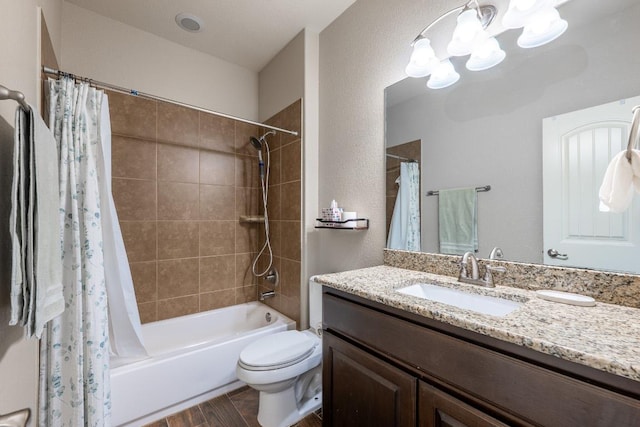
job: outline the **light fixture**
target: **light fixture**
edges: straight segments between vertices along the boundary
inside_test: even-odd
[[[189,32],[198,32],[202,31],[203,25],[203,21],[198,17],[194,15],[187,13],[180,13],[175,16],[175,21],[178,26],[183,29]]]
[[[446,47],[446,51],[449,56],[470,56],[466,63],[466,68],[471,71],[482,71],[497,65],[505,59],[506,53],[501,48],[497,39],[487,31],[498,12],[494,5],[480,5],[477,0],[470,0],[464,5],[456,8],[442,15],[426,27],[412,42],[413,49],[409,63],[404,70],[409,77],[420,78],[432,75],[426,86],[433,89],[449,87],[459,80],[460,76],[455,70],[448,57],[438,58],[427,34],[440,22],[451,15],[457,14],[455,27],[450,40]],[[565,32],[569,24],[562,19],[554,5],[556,0],[510,0],[508,8],[503,17],[502,24],[506,29],[524,28],[517,42],[521,48],[532,48],[551,42]]]
[[[427,87],[434,89],[439,89],[447,87],[452,85],[459,80],[460,76],[456,71],[449,59],[444,59],[446,60],[441,61],[438,65],[433,71],[430,78],[427,83]]]

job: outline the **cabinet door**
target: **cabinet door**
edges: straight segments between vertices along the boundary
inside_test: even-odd
[[[395,427],[416,426],[416,407],[417,379],[410,375],[364,351],[326,332],[323,337],[323,425],[335,427],[365,427],[378,426]]]
[[[419,388],[419,418],[421,427],[506,427],[507,425],[442,391],[420,381]]]

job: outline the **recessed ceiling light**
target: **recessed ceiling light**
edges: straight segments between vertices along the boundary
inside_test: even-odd
[[[183,29],[190,32],[199,32],[203,29],[203,24],[202,19],[194,15],[187,13],[180,13],[174,18],[178,26]]]

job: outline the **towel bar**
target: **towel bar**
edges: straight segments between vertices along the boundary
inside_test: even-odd
[[[10,413],[4,415],[0,415],[0,427],[25,427],[29,418],[30,414],[30,409],[26,408],[21,410]]]
[[[474,189],[478,192],[487,192],[491,190],[491,186],[489,185],[485,185],[487,186],[477,187]],[[430,196],[439,195],[439,190],[429,190],[431,191],[427,191],[426,196]]]
[[[30,108],[26,101],[24,96],[22,92],[10,90],[4,86],[0,85],[0,100],[12,99],[18,102],[25,111],[29,111]]]
[[[633,116],[631,124],[631,129],[629,137],[629,141],[628,143],[626,156],[629,162],[631,162],[631,155],[635,145],[638,138],[638,135],[640,123],[640,105],[633,107],[632,112]]]

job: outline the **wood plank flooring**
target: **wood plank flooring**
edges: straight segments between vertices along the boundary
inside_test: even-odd
[[[239,389],[200,404],[147,425],[144,427],[260,427],[257,420],[259,393],[248,386]],[[292,427],[322,427],[321,410],[311,414]]]

